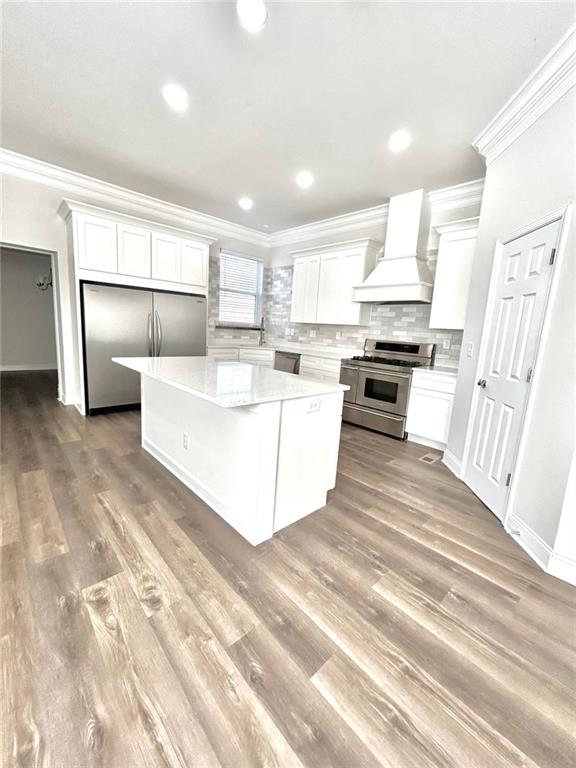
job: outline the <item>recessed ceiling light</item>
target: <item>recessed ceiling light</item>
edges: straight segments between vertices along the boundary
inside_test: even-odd
[[[253,202],[250,198],[246,197],[243,197],[238,200],[238,204],[243,210],[247,211],[251,210],[253,206]]]
[[[394,132],[390,137],[388,141],[388,148],[394,153],[398,153],[408,148],[412,142],[412,138],[410,134],[407,130],[401,129]]]
[[[304,170],[299,172],[296,176],[296,182],[299,187],[303,189],[308,189],[314,182],[314,176],[308,171]]]
[[[162,89],[162,95],[168,105],[176,112],[184,112],[188,109],[189,99],[188,94],[183,87],[175,83],[166,83]]]
[[[257,33],[263,28],[267,20],[267,9],[264,0],[237,0],[236,5],[236,10],[240,23],[245,30],[251,33]]]
[[[269,228],[269,225],[267,224],[263,224],[263,228]]]

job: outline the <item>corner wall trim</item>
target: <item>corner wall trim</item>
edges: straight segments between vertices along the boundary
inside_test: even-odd
[[[530,75],[492,120],[473,142],[474,148],[485,157],[488,165],[507,148],[543,114],[576,84],[576,24],[564,36],[555,47]]]
[[[461,479],[462,467],[462,463],[461,459],[457,458],[453,453],[446,449],[443,456],[442,461],[447,468],[458,478]]]
[[[566,582],[576,586],[576,561],[557,553],[534,531],[528,525],[512,513],[506,521],[505,529],[540,567],[547,573]]]

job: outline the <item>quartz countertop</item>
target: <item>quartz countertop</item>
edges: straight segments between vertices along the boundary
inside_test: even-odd
[[[307,397],[320,396],[348,390],[349,386],[333,383],[320,382],[262,366],[230,361],[215,361],[206,357],[129,357],[125,358],[113,358],[114,362],[185,391],[220,406],[228,408]]]

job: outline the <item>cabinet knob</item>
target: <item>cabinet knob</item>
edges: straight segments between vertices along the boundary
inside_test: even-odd
[[[486,387],[487,383],[486,379],[480,379],[477,383],[478,386],[484,389]]]

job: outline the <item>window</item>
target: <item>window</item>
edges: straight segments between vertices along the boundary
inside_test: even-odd
[[[222,325],[237,325],[259,328],[262,314],[262,261],[256,258],[237,254],[225,251],[220,251],[219,313],[218,322]]]

